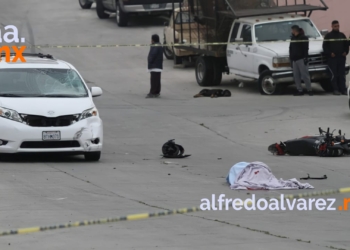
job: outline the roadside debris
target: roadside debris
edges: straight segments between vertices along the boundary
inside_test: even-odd
[[[319,179],[319,180],[323,179],[327,179],[327,176],[325,175],[322,177],[310,177],[309,173],[308,175],[307,173],[308,177],[304,177],[299,179],[302,180],[315,179]]]
[[[231,96],[231,92],[230,91],[226,89],[227,90],[217,89],[202,89],[198,94],[194,95],[194,98],[203,97],[209,97],[213,98],[220,97],[229,97]]]
[[[184,155],[185,150],[184,149],[181,145],[177,144],[175,144],[175,139],[171,139],[173,140],[170,140],[164,144],[163,143],[162,150],[164,159],[165,158],[185,158],[191,155]]]
[[[180,165],[176,162],[175,162],[163,161],[162,163],[167,165],[171,164]]]

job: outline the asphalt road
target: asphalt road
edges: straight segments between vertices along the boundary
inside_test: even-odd
[[[43,156],[24,158],[13,157],[0,162],[0,230],[14,229],[20,227],[42,226],[88,219],[93,219],[184,207],[199,206],[201,198],[210,198],[212,194],[224,194],[230,198],[250,198],[253,192],[259,197],[275,196],[281,193],[299,193],[299,191],[267,191],[251,192],[230,190],[224,179],[232,165],[241,161],[261,161],[270,166],[276,177],[285,179],[305,177],[308,173],[313,176],[328,176],[328,180],[308,180],[318,191],[349,186],[350,181],[349,158],[281,157],[272,156],[267,150],[267,146],[275,142],[310,134],[316,134],[319,126],[335,128],[350,134],[350,114],[347,97],[327,95],[315,84],[315,96],[296,97],[289,95],[268,97],[259,95],[257,87],[247,84],[242,88],[229,80],[233,78],[225,75],[222,87],[232,91],[232,98],[192,98],[201,89],[195,81],[193,68],[174,68],[172,62],[165,60],[162,84],[162,96],[158,99],[144,99],[149,90],[149,75],[146,70],[146,59],[149,48],[124,47],[120,48],[88,48],[44,49],[40,52],[50,53],[76,66],[90,86],[100,86],[105,93],[95,101],[104,121],[105,137],[101,161],[97,163],[86,163],[82,157],[50,158]],[[110,224],[42,232],[26,235],[11,236],[0,238],[0,249],[211,249],[274,249],[278,250],[297,249],[350,249],[349,230],[349,211],[234,211],[214,211]],[[0,5],[0,24],[5,25],[16,25],[29,44],[102,44],[149,43],[152,33],[162,34],[163,17],[133,19],[129,28],[118,28],[114,18],[99,21],[94,9],[82,11],[77,0],[40,1],[36,0],[1,0]],[[176,160],[165,160],[160,157],[162,144],[169,139],[176,139],[192,157]],[[339,201],[348,195],[331,195]]]

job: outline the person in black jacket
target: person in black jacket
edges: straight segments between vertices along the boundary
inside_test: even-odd
[[[159,45],[157,46],[151,46],[148,57],[148,71],[150,72],[151,78],[150,80],[151,84],[151,88],[149,94],[145,97],[148,98],[153,98],[158,97],[160,96],[161,86],[161,74],[163,67],[163,49],[160,43],[160,41],[159,36],[155,34],[156,35],[152,35],[152,45]]]
[[[324,53],[328,59],[328,64],[332,74],[332,84],[333,90],[334,95],[340,95],[340,91],[343,95],[347,95],[346,86],[345,81],[346,83],[345,71],[346,57],[349,52],[349,46],[347,38],[343,33],[339,31],[339,22],[335,20],[332,23],[332,31],[326,35],[324,39],[323,46]],[[332,40],[335,39],[336,41]]]
[[[305,36],[303,30],[299,26],[295,25],[292,28],[292,36],[289,49],[289,55],[291,63],[293,70],[294,79],[296,86],[297,90],[294,95],[297,96],[304,95],[303,89],[301,85],[301,81],[303,80],[307,88],[309,96],[313,95],[311,86],[311,82],[308,67],[308,58],[309,44],[308,37]]]

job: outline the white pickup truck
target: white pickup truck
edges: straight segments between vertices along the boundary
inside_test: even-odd
[[[236,42],[236,44],[228,44],[227,49],[227,64],[229,73],[258,80],[259,89],[262,94],[269,94],[280,93],[283,84],[293,83],[293,76],[289,58],[289,46],[291,30],[291,26],[296,25],[302,28],[309,39],[309,70],[311,78],[313,82],[319,82],[323,89],[328,92],[333,90],[330,83],[330,72],[326,63],[326,58],[322,55],[323,51],[323,37],[310,19],[306,17],[293,15],[273,15],[250,18],[245,18],[239,19],[234,22],[230,36],[230,42]],[[349,66],[347,66],[347,74],[349,71]]]
[[[197,59],[196,64],[196,77],[197,81],[200,86],[215,86],[220,85],[223,73],[234,74],[237,76],[257,81],[260,93],[264,95],[280,94],[284,86],[294,83],[293,78],[293,73],[290,65],[289,54],[289,47],[291,36],[291,26],[296,25],[302,28],[309,39],[309,70],[312,81],[320,84],[324,90],[328,92],[332,91],[331,80],[332,74],[327,65],[326,59],[323,55],[323,36],[309,17],[305,15],[307,10],[311,12],[314,10],[324,10],[328,8],[324,7],[305,5],[300,5],[280,7],[274,6],[270,8],[254,9],[235,11],[231,8],[232,12],[217,11],[217,16],[231,16],[231,24],[227,30],[223,30],[225,27],[219,29],[222,35],[218,38],[213,36],[211,40],[207,33],[202,35],[207,38],[208,44],[215,39],[221,41],[226,38],[226,46],[210,45],[201,46],[187,38],[179,48],[193,51],[200,55]],[[204,23],[207,18],[205,11],[205,5],[202,6],[198,3],[202,10],[198,15],[195,11],[192,13],[198,21]],[[305,11],[304,15],[295,15],[296,10]],[[229,7],[234,0],[225,0]],[[218,28],[208,22],[208,31],[212,27]],[[346,74],[349,74],[349,66],[346,64]],[[228,20],[222,17],[217,23],[224,22],[221,20]]]

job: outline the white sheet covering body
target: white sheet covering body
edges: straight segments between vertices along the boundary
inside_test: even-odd
[[[273,175],[271,170],[265,163],[261,162],[251,162],[242,169],[238,175],[236,171],[235,173],[236,175],[233,184],[230,177],[230,189],[257,190],[266,190],[289,189],[313,189],[314,187],[308,183],[301,183],[295,178],[287,180],[279,179],[279,180]],[[237,164],[238,170],[244,164]],[[234,171],[231,169],[229,175],[231,172],[231,176]],[[237,165],[235,165],[231,168],[233,168]]]

